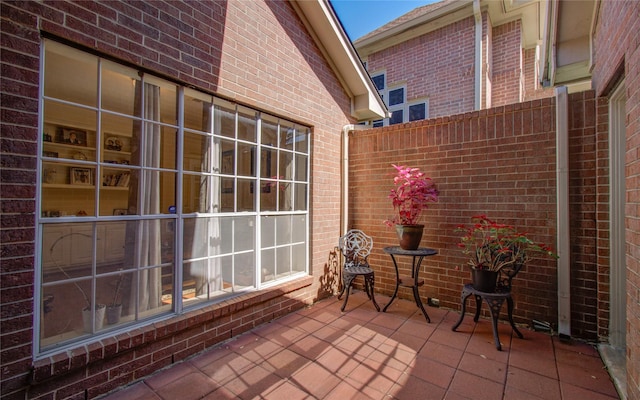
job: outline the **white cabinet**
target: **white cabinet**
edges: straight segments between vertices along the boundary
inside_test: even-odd
[[[96,230],[97,240],[93,240],[93,224],[54,224],[46,225],[43,235],[42,262],[44,270],[60,267],[79,265],[91,265],[95,242],[96,265],[108,263],[121,262],[124,258],[125,224],[115,222],[99,224]]]
[[[78,226],[71,226],[71,232],[74,234],[69,238],[71,239],[70,254],[70,264],[74,265],[83,264],[91,264],[93,257],[93,227],[89,224],[82,224]]]
[[[48,225],[43,235],[42,248],[42,264],[44,269],[47,269],[66,266],[70,264],[71,242],[71,237],[69,236],[71,232],[71,227],[67,225],[54,224],[56,225]]]
[[[126,229],[124,223],[109,223],[102,226],[104,229],[104,235],[99,233],[102,243],[97,247],[102,248],[104,254],[102,262],[121,262],[124,258],[124,248]]]

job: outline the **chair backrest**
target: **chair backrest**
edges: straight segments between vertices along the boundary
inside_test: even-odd
[[[373,239],[362,231],[357,229],[352,229],[343,236],[339,238],[339,248],[345,258],[345,266],[354,264],[357,265],[367,264],[367,259],[373,247]]]

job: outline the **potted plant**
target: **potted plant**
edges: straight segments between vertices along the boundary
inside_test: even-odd
[[[535,255],[546,255],[556,257],[550,247],[542,243],[536,243],[529,238],[526,233],[517,231],[514,226],[499,223],[490,219],[485,215],[472,216],[472,222],[469,226],[461,225],[456,228],[456,232],[462,233],[458,246],[464,254],[470,256],[468,263],[472,271],[472,279],[476,289],[487,292],[495,290],[496,281],[501,270],[508,267],[523,266]]]
[[[95,316],[95,327],[96,331],[102,329],[105,313],[106,306],[103,304],[96,304],[93,306],[90,298],[77,281],[72,281],[73,284],[81,294],[85,303],[82,309],[83,327],[84,331],[91,334],[93,330],[92,316]],[[54,251],[58,243],[64,239],[70,237],[77,235],[83,237],[92,238],[92,236],[83,233],[75,232],[74,232],[63,235],[55,240],[50,247],[49,251],[51,259],[57,268],[67,279],[72,280],[71,276],[67,273],[65,269],[60,266],[54,256]]]
[[[107,323],[110,324],[117,324],[120,319],[122,309],[122,305],[119,301],[119,296],[121,289],[123,281],[123,275],[121,272],[114,283],[114,294],[112,302],[107,305],[106,313]]]
[[[428,203],[436,202],[439,194],[431,178],[427,177],[425,173],[416,168],[393,165],[396,171],[394,179],[394,187],[390,192],[388,197],[392,200],[392,204],[396,213],[394,217],[385,221],[388,226],[395,226],[400,243],[401,248],[407,250],[413,250],[418,249],[423,231],[424,225],[418,223],[422,211],[428,207]]]

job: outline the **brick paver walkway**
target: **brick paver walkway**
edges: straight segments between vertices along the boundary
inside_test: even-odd
[[[428,324],[413,302],[397,299],[386,313],[378,313],[363,293],[352,294],[344,314],[340,312],[341,301],[331,298],[262,326],[167,369],[160,371],[144,380],[105,396],[109,400],[144,399],[272,399],[276,400],[315,399],[479,399],[610,400],[619,398],[601,359],[593,346],[581,342],[565,343],[550,335],[523,329],[524,340],[512,335],[508,324],[500,324],[499,328],[503,351],[495,350],[490,321],[481,319],[476,325],[468,315],[456,333],[450,330],[460,315],[454,311],[427,307],[432,322]],[[386,304],[387,298],[377,296],[380,304]]]

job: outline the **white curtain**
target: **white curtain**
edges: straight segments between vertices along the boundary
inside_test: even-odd
[[[219,257],[211,258],[211,256],[220,255],[221,243],[221,236],[220,221],[219,217],[208,218],[209,242],[209,253],[210,257],[208,263],[209,285],[210,293],[222,290],[223,285],[222,278],[221,261]],[[212,207],[215,214],[221,212],[221,186],[219,177],[211,177],[211,194],[213,201]],[[220,141],[214,138],[213,142],[212,157],[212,161],[213,171],[221,172],[221,159],[222,147]]]
[[[144,87],[144,116],[146,120],[143,125],[141,148],[143,166],[150,168],[160,168],[161,130],[160,125],[149,122],[160,120],[160,87],[145,82]],[[138,229],[134,257],[137,267],[154,266],[161,265],[161,225],[158,219],[141,221]],[[156,308],[161,305],[162,288],[161,277],[162,272],[159,267],[145,270],[139,270],[139,278],[137,296],[137,301],[131,303],[138,304],[138,311],[142,312]],[[152,169],[144,169],[140,177],[142,181],[140,193],[140,215],[154,215],[160,213],[160,172]],[[136,291],[132,291],[132,296],[136,296]]]
[[[201,245],[204,245],[206,257],[206,270],[191,271],[197,282],[198,295],[206,295],[209,299],[213,293],[222,289],[221,266],[220,259],[211,257],[220,253],[220,224],[217,216],[207,218],[197,218],[195,222],[191,254],[196,254]],[[220,187],[219,178],[204,174],[201,178],[200,193],[200,203],[199,212],[208,213],[220,213]],[[201,171],[208,173],[220,173],[221,159],[221,146],[218,139],[209,136],[201,142],[203,147],[201,151],[202,159]],[[203,117],[204,125],[208,127],[209,132],[213,132],[213,127],[211,115],[213,108],[210,103],[205,103],[205,110],[203,110]],[[204,241],[199,243],[200,239]]]

